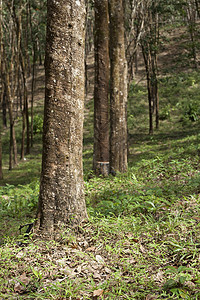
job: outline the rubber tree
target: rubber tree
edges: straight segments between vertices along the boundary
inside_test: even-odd
[[[123,5],[122,0],[109,0],[109,9],[110,31],[110,167],[111,173],[122,172],[127,172],[127,65],[125,53],[124,25],[124,20]]]
[[[109,97],[108,99],[109,93],[109,27],[108,22],[109,18],[108,13],[108,0],[95,0],[94,4],[95,14],[95,28],[94,37],[95,59],[95,75],[94,98],[94,145],[93,166],[94,170],[97,175],[101,174],[101,175],[105,176],[109,174]]]
[[[85,17],[85,0],[70,1],[62,0],[59,1],[47,0],[47,25],[46,48],[45,71],[46,82],[45,89],[44,124],[43,135],[43,144],[42,167],[40,191],[37,218],[35,228],[43,235],[47,237],[53,237],[55,232],[64,226],[80,224],[82,221],[87,219],[83,182],[82,153],[83,123],[84,101],[84,57],[85,31],[84,27]]]

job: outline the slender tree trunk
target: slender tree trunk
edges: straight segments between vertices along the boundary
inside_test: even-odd
[[[2,110],[3,120],[3,124],[4,128],[7,128],[7,104],[6,97],[6,93],[3,86],[2,87]]]
[[[34,46],[33,54],[33,58],[32,73],[31,91],[31,147],[33,147],[33,126],[34,110],[34,100],[35,84],[35,76],[36,60],[36,50]]]
[[[17,153],[17,146],[15,134],[14,122],[13,103],[13,97],[11,94],[11,90],[10,86],[11,86],[10,82],[9,73],[6,63],[5,49],[3,49],[3,59],[4,63],[3,70],[4,71],[2,75],[3,81],[4,81],[6,96],[8,104],[9,115],[10,125],[10,140],[9,159],[9,170],[11,170],[14,166],[18,164]]]
[[[120,172],[126,172],[127,170],[127,101],[127,64],[125,55],[124,34],[124,22],[122,0],[109,0],[110,33],[110,65],[111,69],[110,76],[110,167],[111,173]]]
[[[82,156],[83,122],[84,100],[84,52],[85,36],[84,32],[85,14],[85,0],[72,1],[60,0],[61,1],[47,0],[47,31],[46,48],[45,71],[46,80],[45,97],[44,120],[43,145],[42,170],[38,212],[36,225],[42,234],[52,238],[54,232],[60,229],[64,226],[78,224],[87,218],[87,214],[85,205],[83,179]]]
[[[197,25],[196,16],[197,15],[196,8],[197,8],[196,3],[192,1],[188,1],[187,16],[188,28],[190,36],[191,42],[191,47],[193,59],[194,67],[196,69],[198,69],[197,55],[197,51],[196,42],[197,44],[196,36],[198,36],[196,30]]]
[[[149,55],[150,55],[148,47],[148,45],[142,45],[142,52],[144,60],[146,72],[147,87],[148,93],[149,112],[149,134],[152,135],[153,133],[153,121],[154,103],[152,93],[152,83],[151,72],[150,68],[151,68],[150,64],[150,60]]]
[[[26,125],[26,115],[25,108],[23,108],[22,113],[22,128],[21,143],[21,160],[24,160],[25,156],[25,141]]]
[[[26,137],[26,154],[30,154],[30,131],[29,116],[28,98],[27,84],[25,87],[26,91],[25,92],[25,103],[26,119],[26,134],[27,132]]]
[[[36,56],[36,50],[37,44],[36,46],[36,41],[34,38],[33,30],[32,25],[32,19],[31,8],[31,4],[29,1],[29,15],[30,29],[32,45],[32,55],[33,59],[32,68],[32,73],[31,90],[31,127],[31,147],[33,147],[33,124],[34,111],[33,109],[34,105],[34,101],[35,83],[35,77],[36,61],[37,57]]]
[[[25,112],[26,126],[26,154],[29,154],[30,152],[30,140],[29,123],[29,116],[28,101],[28,97],[27,80],[27,71],[26,66],[22,52],[21,50],[20,53],[20,57],[22,73],[23,81],[23,101],[24,99],[23,107],[24,113],[23,111],[22,116]],[[23,142],[23,138],[22,136],[22,140]],[[23,132],[22,133],[23,135]]]
[[[4,179],[3,178],[3,174],[2,163],[2,147],[1,134],[1,130],[0,133],[0,180]]]
[[[3,52],[2,33],[2,0],[0,0],[0,70],[2,76],[2,64]],[[0,180],[3,179],[2,162],[2,148],[1,135],[2,127],[0,124]],[[4,92],[3,85],[2,77],[1,75],[1,90],[0,101],[2,105],[3,100],[3,96]]]
[[[108,0],[95,0],[95,36],[94,41],[95,45],[95,76],[94,99],[94,146],[93,167],[97,175],[102,174],[100,175],[107,176],[109,173],[109,103],[108,99],[109,89],[109,42],[108,7]]]

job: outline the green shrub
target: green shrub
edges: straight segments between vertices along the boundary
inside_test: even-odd
[[[33,123],[33,133],[35,134],[39,134],[37,133],[41,134],[43,131],[43,119],[40,115],[36,115],[34,118]]]

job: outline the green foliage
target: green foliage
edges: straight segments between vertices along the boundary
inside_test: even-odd
[[[38,202],[39,188],[39,183],[38,181],[34,181],[30,184],[24,185],[20,185],[16,186],[7,184],[3,187],[0,187],[0,195],[1,199],[0,206],[0,214],[2,218],[5,214],[6,215],[10,217],[15,217],[16,215],[20,218],[27,214],[31,215],[33,211],[35,211]]]
[[[43,131],[43,117],[40,115],[35,115],[33,121],[33,130],[34,134],[41,134]]]
[[[127,173],[98,179],[91,170],[93,146],[93,101],[88,101],[85,106],[84,159],[84,168],[85,190],[89,220],[88,224],[83,224],[75,231],[71,228],[64,229],[56,241],[44,242],[30,239],[25,241],[23,236],[19,235],[19,226],[31,222],[35,217],[39,191],[39,180],[41,157],[41,143],[42,121],[40,108],[37,108],[37,114],[34,120],[35,141],[37,141],[31,155],[27,156],[27,161],[22,163],[11,172],[4,168],[4,179],[0,188],[0,255],[1,259],[0,270],[0,298],[5,299],[17,298],[22,299],[91,299],[95,290],[103,291],[102,298],[109,299],[199,299],[200,278],[199,265],[199,224],[200,204],[199,189],[200,185],[199,166],[199,126],[200,72],[189,72],[171,73],[159,79],[160,113],[161,127],[153,136],[148,136],[148,114],[147,91],[142,82],[132,84],[130,88],[128,107],[129,148],[129,169]],[[8,132],[2,136],[3,143],[4,167],[8,159]],[[166,12],[170,14],[174,9],[175,1],[159,1],[166,4]],[[21,127],[16,124],[17,136],[20,137]],[[97,262],[96,255],[103,257],[104,263]],[[24,247],[19,247],[18,240],[24,243]],[[38,10],[37,0],[33,9]],[[183,2],[179,0],[180,10]]]
[[[192,101],[183,108],[183,114],[182,121],[186,121],[189,120],[193,122],[195,122],[199,120],[200,112],[200,110],[199,103]]]
[[[159,115],[159,120],[170,120],[171,110],[171,105],[169,104],[165,106],[161,111]]]

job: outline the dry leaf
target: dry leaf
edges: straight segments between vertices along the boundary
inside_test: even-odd
[[[129,249],[125,249],[122,251],[126,254],[130,254],[131,252],[131,250]]]
[[[19,282],[15,284],[14,287],[14,291],[17,293],[22,294],[24,292],[25,288],[26,287],[22,286]]]
[[[96,247],[92,246],[93,247],[89,247],[84,251],[90,252],[94,252],[96,249]]]
[[[22,258],[24,255],[24,253],[20,251],[20,252],[17,253],[16,257],[18,258]]]
[[[96,272],[93,274],[93,278],[97,280],[100,280],[101,278],[100,274]]]
[[[110,272],[111,274],[111,270],[109,268],[105,267],[105,272],[109,274]]]
[[[19,282],[15,283],[14,287],[14,291],[17,293],[21,294],[25,292],[26,288],[26,285],[28,285],[30,281],[30,278],[27,277],[25,271],[21,276],[20,274],[19,280],[18,278]]]
[[[155,276],[155,280],[158,281],[162,281],[163,279],[163,274],[165,274],[161,271],[159,271]]]
[[[82,242],[77,243],[80,244],[78,245],[85,248],[89,246],[87,245],[89,245],[87,241],[86,240]]]
[[[103,264],[104,263],[104,259],[99,255],[96,255],[96,258],[97,262]]]
[[[195,284],[191,281],[187,281],[185,282],[185,286],[186,286],[192,289],[193,288],[195,288]]]
[[[29,281],[30,283],[30,278],[27,277],[25,273],[25,271],[20,277],[20,279],[19,279],[24,285],[28,285]]]
[[[146,252],[145,248],[141,245],[140,244],[140,249],[142,253],[145,253]]]
[[[73,242],[70,244],[70,247],[73,249],[78,249],[79,248],[77,244]]]
[[[97,297],[103,295],[104,291],[103,289],[99,289],[94,291],[93,292],[93,297]]]
[[[60,271],[65,274],[70,278],[72,278],[76,276],[78,274],[73,270],[75,269],[66,268],[65,269],[61,269]]]
[[[135,264],[136,262],[136,260],[132,258],[128,260],[128,263],[131,264]]]

